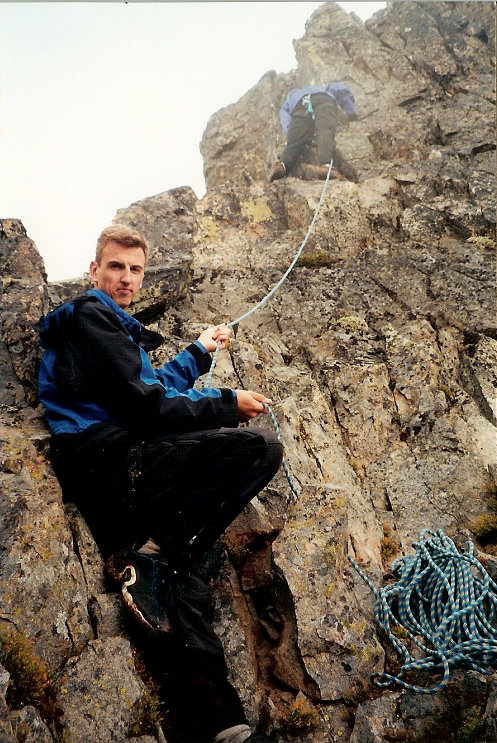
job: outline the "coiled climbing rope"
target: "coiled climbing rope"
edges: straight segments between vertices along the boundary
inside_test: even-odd
[[[287,278],[297,262],[311,234],[319,213],[330,177],[333,164],[333,160],[330,160],[327,174],[317,206],[305,236],[294,257],[288,268],[280,279],[275,285],[256,305],[236,319],[227,323],[227,327],[232,327],[238,325],[263,306],[276,292],[281,286]],[[205,381],[204,386],[209,388],[211,381],[213,372],[216,366],[221,344],[218,344],[213,356],[212,363]],[[298,490],[291,476],[289,466],[284,458],[282,464],[291,490],[296,498],[298,495]],[[280,441],[281,439],[279,428],[275,416],[270,406],[265,404],[273,424],[274,429]]]
[[[381,672],[373,675],[373,683],[381,688],[396,684],[406,689],[425,694],[433,694],[445,687],[448,681],[451,667],[465,666],[487,675],[492,666],[497,668],[497,586],[473,553],[473,544],[468,542],[467,552],[460,553],[451,539],[440,530],[423,529],[419,541],[413,544],[417,554],[399,558],[392,563],[392,572],[401,577],[397,582],[378,589],[349,555],[350,562],[375,595],[375,619],[379,627],[384,631],[404,661],[398,676]],[[408,683],[401,676],[409,671],[431,671],[444,672],[441,681],[434,687],[425,687]],[[424,657],[415,659],[398,635],[407,635]]]

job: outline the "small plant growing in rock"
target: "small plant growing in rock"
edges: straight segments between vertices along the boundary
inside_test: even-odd
[[[35,653],[33,641],[21,633],[3,627],[0,634],[1,644],[1,660],[10,675],[6,698],[10,707],[17,708],[27,705],[31,705],[37,708],[44,719],[48,721],[54,721],[58,716],[56,707],[54,686],[55,672]]]
[[[485,513],[474,518],[469,525],[470,530],[481,540],[491,539],[497,535],[497,514],[493,513]]]
[[[321,250],[314,251],[316,252],[304,254],[299,258],[298,265],[309,268],[314,268],[329,267],[335,264],[336,260],[326,252]]]
[[[423,736],[423,743],[464,743],[482,743],[487,740],[485,733],[487,719],[485,712],[487,701],[487,693],[483,691],[464,695],[464,699],[461,699],[461,688],[457,686],[448,687],[444,693],[444,712],[438,712],[424,725]]]
[[[130,732],[132,736],[149,735],[156,736],[158,728],[162,728],[167,722],[167,714],[165,714],[159,691],[159,687],[150,672],[147,668],[143,654],[138,648],[134,647],[132,651],[133,655],[135,668],[139,675],[145,687],[143,694],[134,705],[134,723],[131,725]]]
[[[457,737],[457,743],[473,743],[476,741],[480,740],[485,731],[486,723],[486,718],[484,713],[478,706],[474,706],[464,712],[462,721],[462,725]]]
[[[148,688],[137,702],[134,709],[136,717],[135,722],[130,731],[134,736],[143,735],[156,735],[158,727],[161,727],[164,722],[164,717],[161,707],[161,701],[159,697],[157,689],[155,688]]]
[[[484,544],[487,552],[495,554],[497,537],[497,487],[492,483],[485,488],[485,493],[488,504],[488,511],[473,518],[467,525],[471,532],[476,536],[478,540]]]
[[[282,716],[280,720],[280,725],[283,730],[290,735],[296,736],[312,732],[317,726],[319,722],[319,714],[317,709],[303,696],[299,696]]]
[[[442,383],[438,385],[438,389],[443,392],[448,399],[452,401],[455,397],[455,392],[447,385]]]
[[[388,523],[383,523],[383,533],[384,535],[382,539],[380,548],[383,561],[386,562],[390,560],[393,556],[399,552],[400,546],[399,542],[393,537],[393,531]]]

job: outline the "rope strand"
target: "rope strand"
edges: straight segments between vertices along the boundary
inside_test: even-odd
[[[328,171],[316,209],[306,234],[294,258],[286,271],[277,283],[263,299],[248,311],[235,320],[228,323],[228,327],[239,324],[264,305],[274,294],[284,282],[292,270],[299,258],[309,238],[319,213],[324,197],[329,180],[334,160],[330,160]]]
[[[316,209],[305,236],[297,252],[288,268],[274,287],[253,307],[235,320],[227,323],[227,327],[232,327],[237,325],[242,322],[259,309],[271,298],[284,282],[287,278],[297,262],[311,234],[322,204],[333,165],[333,161],[331,158],[327,174]],[[214,353],[209,371],[204,383],[204,387],[210,387],[213,372],[216,366],[221,344],[219,343]],[[282,464],[284,470],[291,490],[296,499],[299,492],[293,481],[288,464],[284,458]],[[268,405],[264,405],[270,416],[277,437],[281,442],[281,438],[277,421],[273,412]]]
[[[299,490],[295,484],[290,471],[287,461],[283,458],[282,462],[282,466],[286,475],[288,483],[293,494],[295,499],[297,499],[299,495]],[[274,413],[271,407],[267,403],[262,403],[267,410],[273,424],[274,430],[279,441],[283,443],[281,437],[278,423]]]

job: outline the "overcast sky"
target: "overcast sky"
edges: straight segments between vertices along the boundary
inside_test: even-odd
[[[24,2],[3,2],[0,10],[1,116],[2,121],[0,191],[0,216],[20,219],[43,256],[50,281],[79,276],[87,271],[100,230],[111,223],[117,210],[133,202],[179,186],[189,185],[200,198],[205,192],[199,143],[211,114],[241,98],[269,69],[284,74],[297,67],[292,42],[305,34],[305,24],[320,2]],[[386,4],[382,2],[339,2],[347,12],[353,11],[364,20]]]

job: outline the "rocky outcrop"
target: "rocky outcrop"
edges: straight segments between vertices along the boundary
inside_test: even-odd
[[[48,297],[44,264],[32,240],[27,237],[25,229],[19,220],[7,219],[2,221],[0,236],[2,248],[2,314],[1,369],[2,377],[1,400],[2,406],[21,406],[25,403],[35,404],[36,400],[36,382],[32,371],[41,357],[38,337],[33,325],[48,308]]]
[[[265,390],[272,396],[296,499],[283,470],[238,519],[207,558],[216,602],[216,626],[249,718],[283,741],[370,743],[388,741],[494,741],[497,733],[497,678],[465,670],[452,671],[448,687],[434,695],[374,687],[369,678],[374,671],[398,671],[399,659],[373,621],[374,596],[346,559],[352,556],[376,585],[391,580],[392,559],[411,553],[422,528],[442,529],[462,548],[469,539],[492,578],[497,578],[495,208],[493,64],[494,6],[488,3],[394,3],[365,24],[328,2],[308,20],[305,36],[294,43],[299,67],[287,75],[266,74],[242,99],[212,116],[201,143],[208,191],[199,201],[189,188],[175,189],[119,210],[115,219],[140,229],[153,247],[149,279],[136,312],[169,337],[156,360],[169,356],[213,322],[240,318],[276,285],[304,240],[324,184],[290,177],[269,185],[267,171],[284,143],[276,115],[289,87],[333,79],[346,80],[356,96],[360,122],[341,123],[336,146],[357,172],[358,181],[330,181],[312,231],[292,272],[271,299],[240,323],[229,351],[221,354],[211,384]],[[75,288],[46,283],[41,260],[19,221],[4,220],[4,399],[2,587],[3,627],[11,677],[1,674],[3,740],[161,741],[147,680],[140,677],[134,634],[103,579],[101,559],[79,513],[62,506],[60,491],[47,459],[47,433],[36,404],[34,379],[39,352],[32,322]],[[421,680],[432,687],[440,680],[436,673]]]

